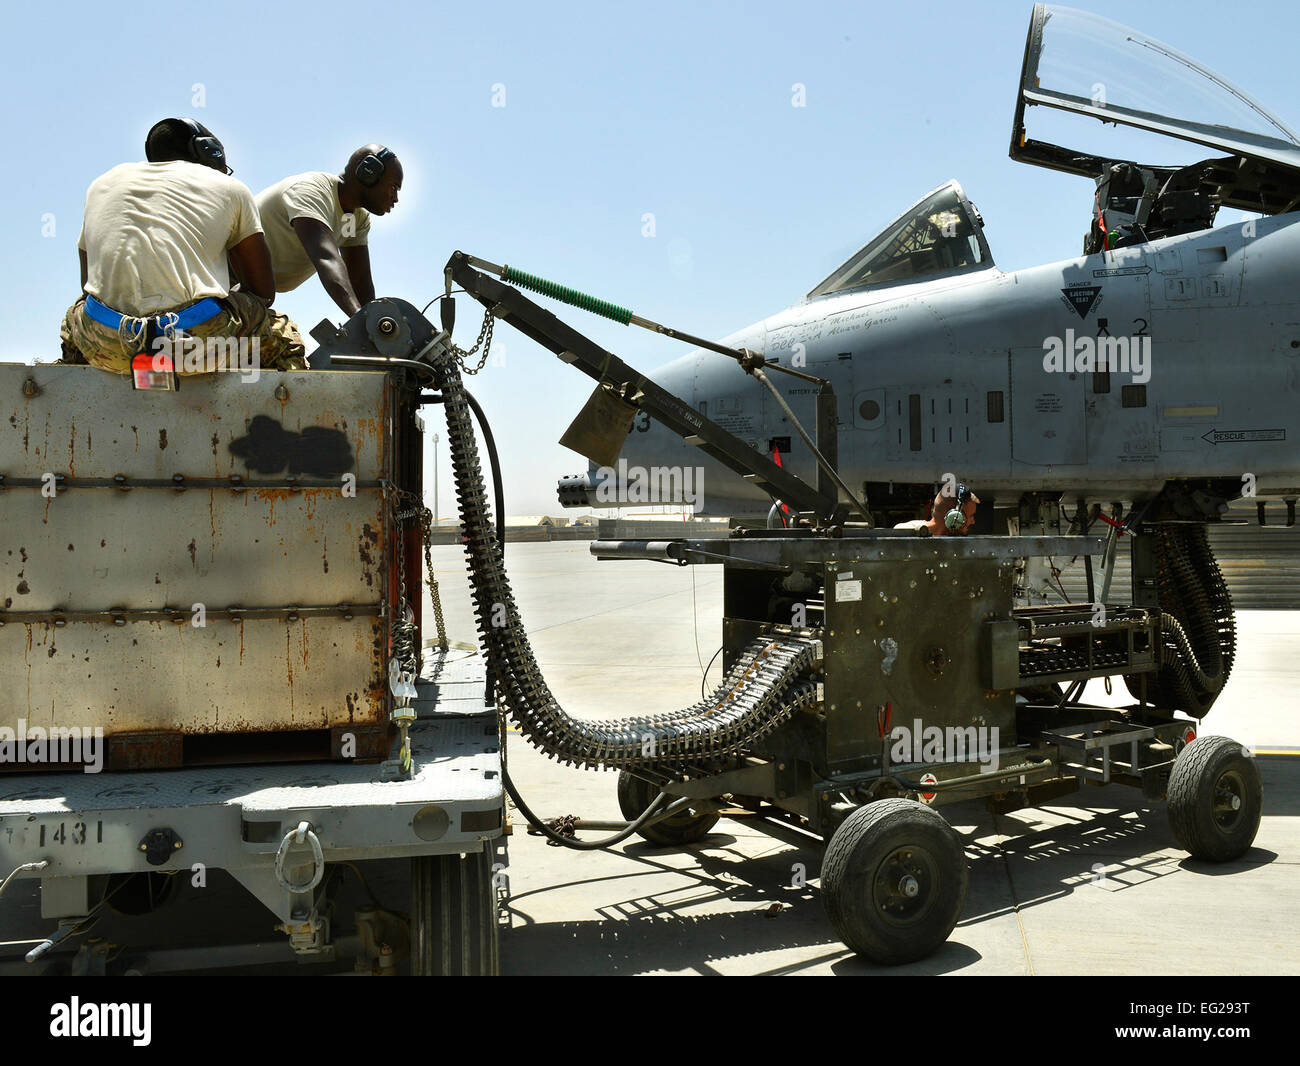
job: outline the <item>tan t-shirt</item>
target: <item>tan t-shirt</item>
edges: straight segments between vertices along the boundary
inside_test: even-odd
[[[337,176],[326,172],[309,172],[289,177],[259,193],[256,202],[271,253],[277,291],[284,292],[294,289],[315,274],[315,268],[292,225],[294,218],[304,217],[318,220],[329,228],[340,248],[367,244],[370,221],[370,213],[360,207],[353,213],[344,213],[339,200]]]
[[[139,316],[185,307],[203,298],[227,296],[230,285],[227,251],[261,229],[252,193],[244,184],[211,168],[182,160],[160,163],[143,162],[120,164],[95,180],[87,192],[83,225],[77,246],[88,254],[87,291],[107,306],[128,315]]]

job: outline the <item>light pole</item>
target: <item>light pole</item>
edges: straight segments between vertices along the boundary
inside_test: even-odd
[[[434,468],[434,525],[438,526],[440,523],[438,504],[438,471],[437,448],[439,437],[435,431],[432,438],[433,446]]]

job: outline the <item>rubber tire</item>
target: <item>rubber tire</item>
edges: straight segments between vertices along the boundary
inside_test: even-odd
[[[410,972],[412,976],[496,976],[499,971],[499,945],[495,893],[492,882],[493,851],[489,842],[481,851],[463,856],[456,854],[415,857],[411,859],[411,905]]]
[[[645,840],[656,845],[681,847],[696,842],[705,837],[720,819],[716,812],[695,813],[689,809],[666,820],[643,827],[636,832]],[[648,782],[625,771],[620,771],[617,784],[617,796],[622,816],[628,821],[633,821],[642,814],[658,794],[658,790]]]
[[[1256,761],[1245,754],[1240,744],[1226,737],[1204,735],[1187,745],[1176,758],[1167,789],[1168,818],[1174,835],[1180,846],[1195,858],[1218,862],[1232,861],[1249,850],[1257,833],[1262,811],[1262,786]],[[1235,824],[1227,829],[1219,825],[1214,815],[1215,789],[1220,777],[1229,772],[1235,773],[1242,786],[1242,806]]]
[[[821,870],[821,891],[828,917],[839,938],[852,950],[876,963],[893,966],[926,958],[948,939],[964,908],[969,879],[964,849],[954,830],[935,810],[919,802],[893,798],[873,802],[854,811],[836,830],[828,843]],[[891,855],[908,846],[926,850],[934,861],[936,888],[927,907],[915,922],[903,927],[882,918],[872,892],[877,870]]]

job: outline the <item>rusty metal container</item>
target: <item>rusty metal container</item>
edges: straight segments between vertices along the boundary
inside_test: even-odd
[[[129,381],[85,366],[0,364],[0,729],[102,728],[109,769],[308,758],[379,758],[388,750],[390,709],[386,673],[398,570],[414,555],[395,527],[388,485],[419,485],[418,422],[384,374],[360,372],[263,373],[253,382],[233,372],[183,379],[178,393],[132,391]],[[41,769],[8,760],[0,770]],[[415,433],[412,447],[399,447],[400,435]]]

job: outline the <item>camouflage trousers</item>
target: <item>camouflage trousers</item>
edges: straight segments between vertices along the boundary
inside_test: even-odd
[[[207,321],[174,336],[166,349],[172,356],[178,374],[210,373],[219,370],[306,370],[305,347],[296,325],[286,316],[275,311],[250,294],[235,291],[220,299],[223,311]],[[61,324],[62,362],[88,365],[123,376],[131,372],[131,358],[146,349],[144,341],[93,320],[84,311],[84,294],[67,312]]]

